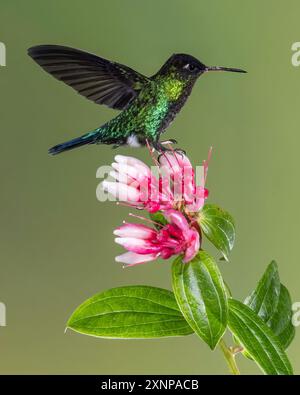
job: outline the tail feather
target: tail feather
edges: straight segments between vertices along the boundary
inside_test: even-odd
[[[55,155],[65,151],[71,150],[78,147],[89,144],[93,144],[96,142],[97,138],[99,135],[99,131],[93,131],[82,136],[68,141],[61,144],[56,145],[53,147],[49,149],[48,153],[52,155]]]

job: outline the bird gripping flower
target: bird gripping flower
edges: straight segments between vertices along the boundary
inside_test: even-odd
[[[203,172],[201,179],[201,184],[197,185],[195,179],[195,172],[189,160],[185,155],[174,152],[170,153],[165,153],[161,155],[157,166],[150,168],[144,163],[136,158],[117,155],[115,161],[112,165],[113,170],[110,174],[114,181],[105,180],[102,184],[104,190],[108,192],[116,199],[129,205],[139,209],[145,209],[151,213],[158,211],[163,211],[171,208],[178,209],[182,208],[188,212],[197,212],[203,207],[205,200],[208,196],[208,190],[204,188],[211,151],[210,150],[208,160],[204,161]]]

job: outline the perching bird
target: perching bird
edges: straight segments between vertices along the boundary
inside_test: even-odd
[[[159,151],[166,151],[165,143],[175,142],[175,140],[159,141],[161,135],[182,108],[190,94],[196,80],[203,74],[209,71],[219,71],[246,72],[240,69],[221,67],[208,67],[192,56],[184,54],[175,54],[170,57],[156,74],[151,77],[147,77],[126,66],[77,49],[55,45],[40,45],[29,49],[28,54],[45,70],[59,80],[63,81],[82,95],[98,104],[104,104],[114,109],[123,110],[116,117],[94,130],[87,133],[82,136],[50,148],[49,153],[54,155],[87,144],[112,144],[116,147],[123,145],[137,147],[147,144]]]

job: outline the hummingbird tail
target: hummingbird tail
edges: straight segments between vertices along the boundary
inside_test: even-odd
[[[99,130],[94,130],[96,131],[90,132],[82,136],[68,141],[57,145],[49,149],[48,153],[52,155],[56,155],[62,152],[66,151],[71,150],[78,147],[89,144],[94,144],[99,136],[100,132]]]

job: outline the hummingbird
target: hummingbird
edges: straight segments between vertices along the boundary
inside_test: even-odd
[[[147,145],[160,152],[168,151],[167,145],[178,142],[172,140],[160,141],[160,136],[167,128],[185,104],[198,78],[208,72],[218,72],[223,71],[245,73],[243,69],[214,66],[207,66],[191,55],[178,53],[171,56],[163,65],[156,74],[150,77],[145,76],[127,66],[118,63],[75,48],[57,45],[39,45],[28,49],[29,56],[46,71],[58,80],[62,81],[93,102],[121,111],[117,116],[101,126],[81,136],[55,146],[49,149],[49,153],[53,155],[89,144],[110,144],[115,148],[125,145],[136,147]]]

